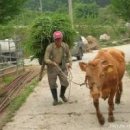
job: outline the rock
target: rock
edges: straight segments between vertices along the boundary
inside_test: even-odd
[[[117,44],[119,42],[117,41],[113,41],[112,44]]]
[[[100,38],[98,38],[102,41],[106,41],[110,40],[110,36],[109,35],[105,33],[105,34],[100,35]]]

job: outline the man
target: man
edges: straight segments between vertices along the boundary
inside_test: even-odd
[[[51,43],[46,49],[44,60],[47,65],[47,69],[48,79],[49,84],[53,99],[54,99],[53,105],[57,105],[61,103],[58,101],[57,90],[57,86],[58,88],[56,81],[58,76],[60,81],[61,87],[60,96],[63,101],[66,102],[67,102],[67,98],[65,97],[65,93],[67,86],[68,88],[69,83],[67,79],[67,68],[70,69],[72,64],[71,56],[70,53],[69,48],[67,44],[63,42],[63,36],[62,32],[58,31],[57,31],[53,33],[53,35],[54,43]]]

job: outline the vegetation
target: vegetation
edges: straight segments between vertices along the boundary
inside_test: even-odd
[[[68,6],[67,8],[68,4],[68,0],[41,0],[42,4],[42,8],[43,6],[42,11],[45,12],[47,11],[52,12],[50,11],[55,12],[53,11],[59,12],[60,10],[60,14],[62,12],[66,13],[64,12],[68,12]],[[75,3],[79,4],[82,3],[84,4],[95,3],[102,7],[103,7],[109,4],[110,2],[110,0],[73,0],[74,5]],[[40,7],[40,2],[36,0],[27,0],[26,5],[25,3],[25,7],[30,9],[34,11],[34,10],[37,11],[41,10],[42,9],[38,7]]]
[[[13,100],[11,102],[7,110],[6,115],[2,121],[1,125],[0,123],[0,130],[1,128],[1,127],[7,123],[7,122],[11,121],[11,120],[15,113],[22,105],[26,100],[27,98],[30,94],[31,93],[32,93],[37,84],[37,81],[35,80],[33,80],[31,84],[25,87],[25,88],[18,97],[17,97]]]
[[[130,20],[130,14],[129,16],[130,12],[130,1],[128,0],[112,0],[112,4],[115,12],[120,16],[127,21]]]
[[[34,0],[17,0],[22,2],[18,8],[17,6],[18,10],[21,10],[22,5],[23,5],[22,12],[21,12],[17,15],[10,16],[9,18],[13,18],[11,17],[16,16],[10,22],[4,26],[0,25],[0,35],[1,39],[18,37],[25,46],[26,44],[26,50],[30,55],[34,54],[34,57],[40,57],[40,55],[45,55],[41,53],[42,49],[48,45],[48,43],[52,42],[52,37],[51,37],[54,30],[54,26],[59,27],[58,30],[59,29],[63,30],[63,33],[65,30],[65,39],[70,38],[69,35],[72,36],[66,31],[69,30],[70,32],[71,27],[67,25],[66,27],[66,23],[68,20],[68,1],[66,0],[41,0],[42,4],[41,5],[40,1]],[[120,9],[121,4],[120,0],[118,0],[120,2],[113,2],[117,0],[113,0],[112,1],[112,6],[110,0],[74,0],[73,3],[74,24],[74,28],[80,35],[84,35],[85,37],[89,35],[93,35],[94,36],[98,39],[101,34],[106,33],[111,36],[111,40],[113,40],[119,40],[126,37],[126,38],[130,36],[130,33],[128,29],[124,26],[126,21],[122,19],[114,13],[113,14],[113,9],[117,11],[117,9]],[[124,10],[128,10],[129,7],[123,5],[126,5],[126,0],[124,0],[122,5]],[[41,50],[41,40],[43,44],[44,39],[47,42]],[[73,37],[70,43],[70,39],[66,40],[69,45],[71,45]],[[54,18],[57,17],[53,14],[58,14],[60,13],[62,15],[56,16],[59,18]],[[10,1],[10,2],[15,3],[16,0],[12,0],[14,1]],[[59,26],[59,25],[63,24],[61,25],[65,27],[64,28],[60,27]],[[113,43],[110,41],[108,44],[109,45]],[[44,25],[39,25],[38,22],[40,23]],[[57,23],[58,24],[54,25],[54,20],[56,24]],[[6,4],[7,0],[5,0]],[[60,22],[61,24],[59,24],[59,20]],[[129,14],[129,11],[128,13],[125,14]],[[1,1],[4,2],[3,0]],[[120,14],[119,10],[118,11]],[[13,11],[16,12],[18,11]],[[105,43],[100,43],[103,44]],[[35,54],[33,53],[36,52]]]
[[[76,4],[75,10],[75,14],[77,18],[87,18],[91,16],[92,18],[97,17],[98,13],[98,5],[94,2],[95,3],[86,4],[80,3]]]
[[[21,7],[24,3],[26,0],[1,0],[0,3],[0,24],[4,24],[17,14],[18,14],[21,9]]]
[[[42,4],[41,2],[42,6],[42,9],[41,8],[40,1],[36,0],[28,0],[25,5],[25,7],[30,9],[34,11],[41,11],[41,10],[44,12],[48,11],[49,12],[55,12],[53,11],[60,12],[58,11],[63,12],[67,12],[67,7],[68,1],[66,0],[41,0]]]
[[[11,113],[13,113],[20,108],[20,106],[24,103],[31,92],[33,92],[33,91],[36,86],[37,82],[36,80],[33,80],[31,84],[25,87],[25,88],[20,95],[13,100],[12,101],[9,106],[9,111],[10,109]]]
[[[37,58],[39,59],[39,63],[42,64],[42,60],[44,56],[45,50],[48,44],[51,44],[49,43],[53,42],[53,37],[52,39],[53,32],[59,30],[63,32],[64,37],[63,41],[67,43],[70,47],[73,45],[73,40],[75,32],[74,31],[71,25],[71,23],[68,17],[64,15],[65,16],[60,15],[57,15],[53,16],[43,16],[39,18],[35,21],[31,27],[30,39],[28,43],[27,45],[26,43],[26,49],[31,53],[29,54],[33,55],[33,58]]]
[[[10,84],[14,79],[14,77],[10,76],[5,76],[7,77],[3,77],[3,81],[5,85]]]

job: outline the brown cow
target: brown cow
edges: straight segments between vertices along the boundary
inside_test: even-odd
[[[113,113],[114,107],[113,99],[116,94],[115,101],[118,105],[120,102],[121,95],[122,91],[122,80],[125,70],[125,64],[124,53],[121,51],[113,48],[109,49],[103,49],[98,52],[97,56],[93,60],[88,63],[81,62],[79,63],[81,70],[86,72],[86,76],[85,80],[86,86],[88,83],[90,90],[90,92],[92,96],[94,105],[96,109],[96,112],[99,123],[102,125],[105,123],[104,117],[100,111],[99,104],[99,97],[102,97],[104,100],[108,98],[109,109],[108,116],[108,121],[113,123],[114,119]]]

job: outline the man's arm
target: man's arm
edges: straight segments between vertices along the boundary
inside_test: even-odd
[[[72,58],[69,47],[66,43],[66,45],[67,57],[67,61],[71,66],[72,64]]]
[[[51,53],[51,49],[52,49],[50,45],[48,46],[47,47],[45,53],[44,59],[45,63],[50,64],[54,64],[54,63],[50,58]]]

